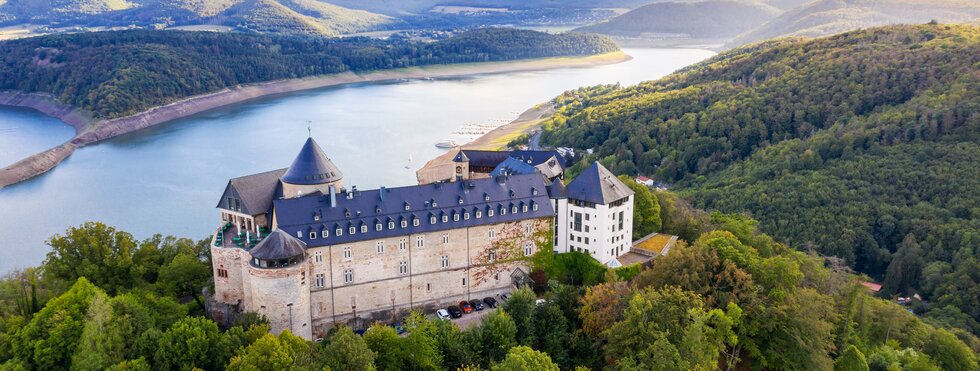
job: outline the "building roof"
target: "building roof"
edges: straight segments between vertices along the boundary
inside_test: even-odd
[[[469,165],[472,167],[495,167],[508,158],[511,152],[507,151],[472,150],[463,150],[461,151],[469,160]]]
[[[511,152],[510,153],[510,157],[516,158],[535,166],[547,162],[551,157],[555,157],[562,168],[568,167],[564,158],[557,150],[516,150]]]
[[[555,199],[567,199],[568,192],[561,179],[555,179],[552,183],[547,186],[548,193],[550,198]]]
[[[638,176],[634,179],[639,182],[649,182],[653,180],[649,178],[641,175]]]
[[[268,235],[253,248],[250,251],[250,255],[254,258],[262,260],[282,260],[302,255],[305,253],[306,243],[289,235],[289,234],[277,228]]]
[[[310,136],[293,162],[281,179],[286,183],[302,185],[322,184],[337,181],[342,179],[343,175],[327,156],[320,146]]]
[[[273,198],[277,198],[281,191],[279,180],[287,169],[280,169],[271,171],[230,179],[216,208],[238,211],[248,215],[258,215],[266,213],[270,210]],[[229,204],[229,197],[241,201],[241,210],[236,210],[234,206]]]
[[[608,204],[634,194],[632,190],[598,162],[594,162],[572,181],[567,186],[569,198],[599,204]]]
[[[460,149],[457,154],[453,159],[452,161],[455,162],[468,162],[470,161],[466,154]]]
[[[538,173],[537,169],[533,166],[512,157],[508,157],[495,168],[490,174],[493,177],[504,175],[530,174],[534,174]]]
[[[558,177],[563,173],[564,169],[558,157],[552,156],[544,162],[536,165],[535,166],[539,173],[545,177],[551,179]]]
[[[676,242],[678,237],[673,235],[658,233],[653,233],[640,239],[633,243],[632,248],[641,250],[654,255],[665,255]]]
[[[544,179],[538,173],[471,180],[342,193],[336,196],[336,205],[331,206],[329,196],[319,196],[311,195],[297,198],[273,200],[277,227],[314,247],[405,235],[411,233],[421,233],[538,218],[552,217],[554,212],[550,202]],[[309,239],[310,232],[319,232],[316,239]],[[414,225],[413,219],[419,219],[419,226]],[[349,234],[351,226],[356,229],[354,234]],[[481,218],[476,218],[476,211],[481,211]],[[343,230],[341,236],[336,234],[337,229]],[[513,214],[512,207],[517,207],[518,212]],[[436,217],[436,223],[431,223],[431,217]],[[406,227],[401,227],[401,221],[406,221]],[[394,228],[389,228],[388,222],[394,223]],[[493,216],[489,215],[488,210],[494,210]],[[362,232],[361,226],[366,226],[366,232]],[[376,229],[381,223],[381,231]],[[323,238],[324,231],[328,237]]]

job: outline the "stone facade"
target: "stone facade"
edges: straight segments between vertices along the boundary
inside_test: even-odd
[[[480,299],[510,291],[514,286],[512,274],[524,275],[530,271],[526,258],[543,246],[550,246],[552,223],[550,218],[533,219],[360,241],[341,245],[332,245],[308,248],[303,263],[283,268],[257,268],[249,264],[249,253],[241,248],[212,247],[212,256],[215,273],[215,300],[227,304],[238,304],[242,310],[260,313],[268,318],[275,334],[285,329],[308,339],[322,337],[333,324],[338,322],[367,324],[375,320],[387,321],[397,313],[411,309],[428,310],[471,299]]]

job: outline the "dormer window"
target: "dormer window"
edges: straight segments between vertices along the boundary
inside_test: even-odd
[[[402,229],[407,227],[407,222],[408,221],[402,220],[400,224]]]
[[[484,196],[484,200],[486,201],[490,201],[490,197],[489,194],[485,193]]]
[[[321,238],[327,238],[329,235],[328,230],[325,229],[321,231]]]
[[[388,224],[388,229],[391,230],[395,228],[395,222],[393,221],[389,221]]]
[[[296,236],[297,234],[297,238],[302,238],[303,234],[302,235],[302,231],[297,231]]]
[[[492,209],[488,210],[487,215],[489,217],[493,217],[494,215],[494,211],[495,210]]]
[[[430,224],[436,224],[436,222],[437,220],[435,216],[431,216],[430,219]]]
[[[418,218],[414,218],[413,221],[413,226],[417,226],[416,227],[420,225],[420,220]]]
[[[356,234],[356,228],[352,226],[350,227],[349,228],[349,233],[352,235]]]
[[[515,192],[513,190],[509,190],[509,196],[511,197],[515,197]]]
[[[460,219],[460,217],[458,213],[454,213],[453,216],[453,220],[455,221],[459,221]]]
[[[377,205],[376,209],[376,213],[380,214],[382,211],[379,205],[378,207]]]
[[[537,211],[538,209],[538,204],[532,202],[532,209],[533,211]]]
[[[407,201],[404,205],[404,210],[406,211],[410,210],[410,205]]]
[[[351,217],[351,213],[349,209],[345,209],[345,217]]]
[[[319,221],[320,219],[320,215],[318,214],[314,214],[314,221]]]
[[[464,212],[463,217],[464,220],[469,220],[470,217],[470,213],[468,212]]]
[[[461,197],[459,197],[458,200],[458,204],[462,205],[464,203],[464,199]]]
[[[516,210],[518,210],[517,206],[512,206],[511,209],[511,213],[515,213],[519,212]]]
[[[338,236],[342,236],[343,234],[343,229],[341,228],[337,228],[335,232],[335,235]]]
[[[433,208],[438,207],[438,203],[433,198],[431,201],[431,204]]]
[[[479,210],[475,212],[475,216],[477,219],[482,218],[482,211],[479,211]]]
[[[361,225],[361,233],[367,233],[367,226],[365,225]]]
[[[507,214],[507,208],[502,206],[501,206],[499,210],[500,215],[502,216]]]
[[[383,224],[379,222],[380,223],[376,223],[376,231],[382,231],[383,229]]]
[[[309,238],[312,240],[317,238],[317,233],[314,231],[310,231],[309,234]]]
[[[536,195],[538,194],[538,190],[536,188],[532,188],[532,195]]]
[[[527,212],[528,210],[528,209],[527,205],[522,205],[522,212]]]
[[[442,222],[444,223],[448,222],[448,216],[446,215],[442,215]]]

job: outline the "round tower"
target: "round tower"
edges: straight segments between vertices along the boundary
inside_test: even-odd
[[[288,198],[296,198],[317,192],[328,194],[331,186],[338,190],[343,186],[342,181],[343,175],[327,156],[320,146],[310,136],[293,162],[281,179],[283,187],[283,197]]]
[[[250,258],[248,271],[250,277],[251,305],[248,309],[264,316],[268,319],[272,332],[277,334],[288,328],[293,334],[312,341],[312,326],[310,302],[310,292],[307,282],[307,265],[305,261],[306,244],[278,229],[271,233],[249,252]]]

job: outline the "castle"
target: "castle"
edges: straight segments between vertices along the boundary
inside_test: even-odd
[[[630,247],[633,208],[632,191],[596,162],[566,187],[562,182],[564,162],[542,151],[482,153],[481,163],[473,162],[462,149],[454,157],[453,178],[427,184],[370,190],[344,187],[343,175],[314,140],[309,138],[290,167],[230,180],[218,204],[222,225],[213,236],[211,249],[215,284],[214,301],[265,316],[276,334],[285,329],[307,339],[322,337],[332,324],[364,320],[389,320],[407,308],[431,311],[451,303],[499,295],[529,282],[529,257],[544,247],[555,252],[582,251],[609,265]]]

